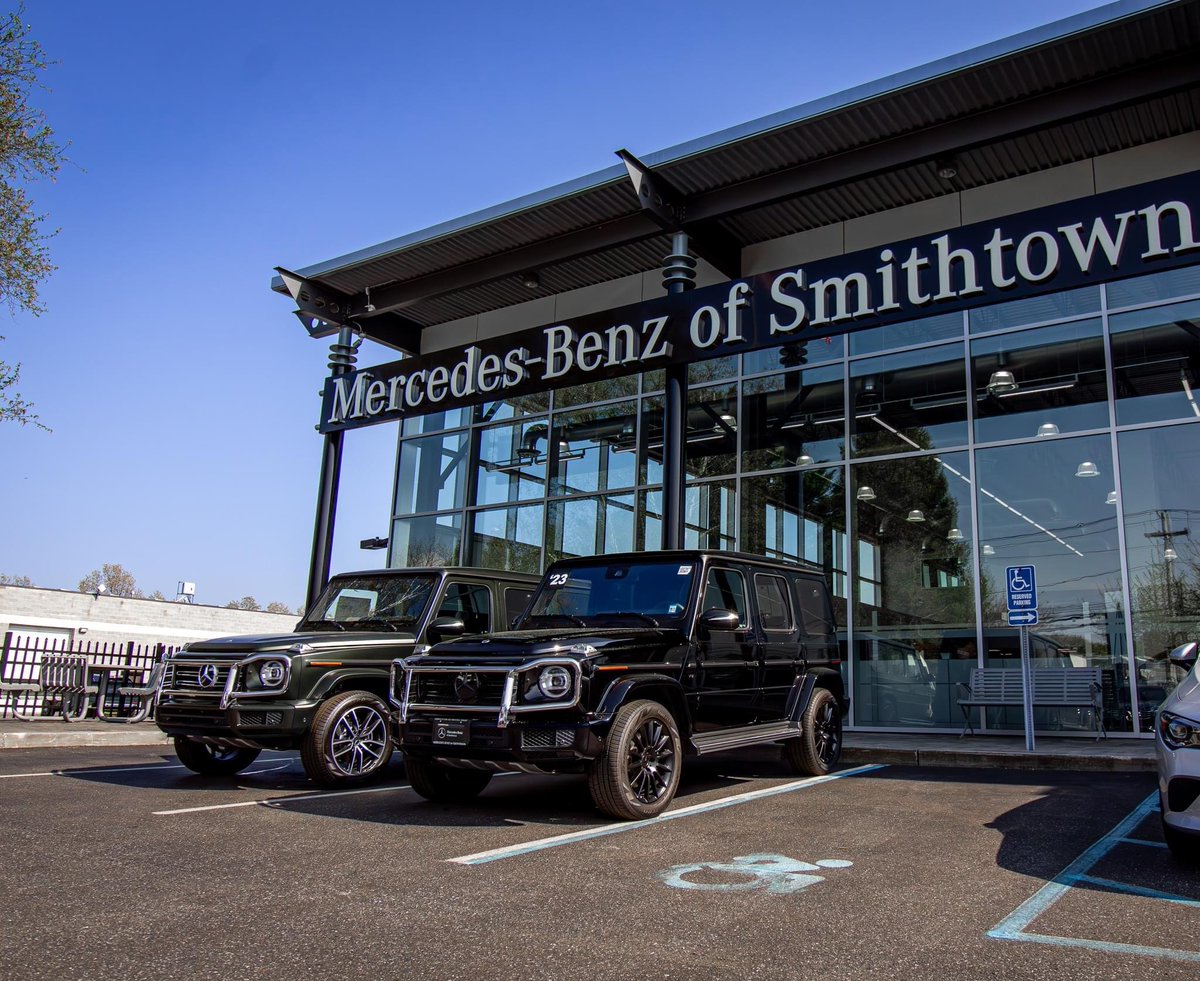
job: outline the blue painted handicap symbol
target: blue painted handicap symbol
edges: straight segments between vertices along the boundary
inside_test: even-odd
[[[812,864],[777,854],[753,854],[734,858],[729,862],[709,862],[678,865],[658,873],[657,877],[667,885],[681,889],[727,892],[732,891],[763,890],[775,894],[787,894],[802,891],[812,885],[824,881],[825,876],[812,874],[821,870],[851,867],[852,862],[838,859],[822,859]],[[688,877],[706,872],[706,881],[694,881]],[[712,877],[736,881],[711,881]]]

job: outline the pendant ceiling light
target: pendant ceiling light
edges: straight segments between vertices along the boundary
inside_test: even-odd
[[[1049,422],[1041,424],[1039,427],[1036,434],[1038,438],[1045,437],[1054,436],[1059,434],[1059,429],[1056,424]]]
[[[923,511],[918,509],[912,509],[908,514],[906,520],[910,522],[917,523],[923,522],[926,520]]]
[[[986,389],[990,395],[999,395],[1016,391],[1019,387],[1012,372],[1005,370],[997,370],[991,374]]]
[[[858,501],[870,501],[876,499],[876,495],[873,489],[868,485],[862,485],[858,490],[856,496]]]
[[[1099,471],[1097,467],[1093,462],[1085,461],[1080,464],[1075,474],[1076,477],[1095,477],[1099,475]]]

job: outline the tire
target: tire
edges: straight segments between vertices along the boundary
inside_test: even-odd
[[[616,713],[601,754],[588,770],[588,785],[594,805],[606,815],[621,819],[638,820],[656,816],[666,809],[674,797],[679,784],[682,759],[682,741],[674,717],[665,706],[653,700],[637,700],[621,706]]]
[[[1185,833],[1171,827],[1163,819],[1162,830],[1164,839],[1175,861],[1190,868],[1200,865],[1200,835]]]
[[[196,773],[208,776],[228,776],[238,773],[256,760],[261,751],[257,749],[228,747],[193,740],[184,736],[175,736],[174,747],[177,756],[183,765]]]
[[[375,778],[390,760],[394,749],[388,709],[376,695],[365,691],[349,691],[332,696],[319,706],[312,724],[301,745],[301,757],[304,768],[310,779],[322,787],[331,788],[357,785]]]
[[[477,797],[491,781],[492,773],[488,771],[455,768],[427,760],[415,759],[406,755],[405,761],[406,773],[413,790],[425,799],[439,803],[462,803]]]
[[[784,743],[783,753],[785,761],[794,772],[805,775],[819,776],[830,773],[839,761],[842,743],[842,723],[840,707],[836,697],[829,689],[815,688],[802,719],[801,735]]]

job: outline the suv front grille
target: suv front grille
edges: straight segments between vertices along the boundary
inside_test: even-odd
[[[499,708],[504,690],[505,674],[494,672],[480,672],[465,670],[457,673],[447,672],[413,673],[411,693],[411,701],[413,705],[421,704],[489,708]]]
[[[177,662],[169,662],[164,682],[164,690],[184,692],[191,694],[218,697],[222,695],[234,662],[199,661]],[[208,667],[215,669],[215,676],[210,684],[202,683],[201,674]]]

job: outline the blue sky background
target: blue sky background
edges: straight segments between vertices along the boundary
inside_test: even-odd
[[[24,362],[21,389],[53,431],[0,424],[0,572],[28,576],[39,586],[70,588],[104,562],[122,563],[145,589],[173,596],[178,579],[197,582],[197,602],[220,605],[247,594],[296,606],[304,600],[322,440],[314,431],[329,342],[310,340],[270,284],[273,266],[303,267],[610,166],[619,147],[645,154],[1098,6],[1065,0],[784,3],[357,2],[28,0],[25,18],[55,64],[38,98],[72,158],[57,183],[34,188],[37,205],[61,231],[51,246],[58,270],[44,287],[45,316],[0,317],[0,359]],[[388,533],[396,426],[348,432],[333,563],[335,571],[377,565],[384,553],[359,551],[359,539]],[[391,361],[394,353],[367,345],[359,364]]]

